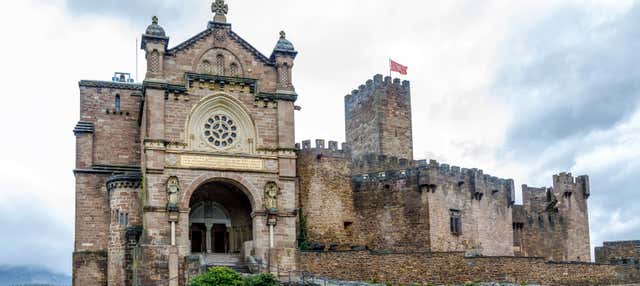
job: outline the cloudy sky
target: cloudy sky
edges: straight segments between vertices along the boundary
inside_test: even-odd
[[[606,240],[640,239],[640,84],[640,1],[473,1],[383,1],[361,0],[319,1],[281,0],[265,1],[231,0],[228,18],[235,31],[268,56],[283,29],[299,52],[294,69],[294,82],[299,95],[296,128],[298,140],[320,138],[344,141],[343,96],[377,73],[388,74],[388,57],[409,66],[408,80],[412,81],[415,156],[467,167],[478,167],[490,174],[516,180],[516,185],[549,186],[553,174],[564,170],[591,176],[590,218],[592,247]],[[171,38],[170,47],[203,30],[211,16],[209,0],[118,0],[102,1],[72,0],[26,0],[5,2],[0,10],[1,64],[2,99],[4,108],[0,115],[4,134],[0,151],[0,246],[0,264],[39,264],[70,274],[74,218],[74,137],[71,130],[78,120],[79,98],[77,83],[80,79],[109,80],[113,71],[135,72],[136,40],[156,14]]]

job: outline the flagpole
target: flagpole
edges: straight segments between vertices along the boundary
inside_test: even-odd
[[[390,57],[389,60],[389,77],[392,77],[392,73],[391,62],[392,61]]]

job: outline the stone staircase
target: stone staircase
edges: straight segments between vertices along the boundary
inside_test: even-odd
[[[204,256],[204,262],[207,267],[221,266],[228,267],[240,273],[250,273],[249,269],[247,265],[239,254],[231,254],[213,253],[209,253]]]

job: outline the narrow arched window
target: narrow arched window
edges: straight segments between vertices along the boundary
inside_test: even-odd
[[[234,76],[234,77],[238,75],[238,65],[236,63],[232,63],[230,66],[229,70],[229,74],[230,76]]]
[[[218,54],[216,57],[216,61],[215,70],[216,75],[224,75],[224,57],[222,54]]]
[[[211,72],[211,65],[209,61],[205,60],[200,64],[199,71],[200,69],[200,73],[206,74],[210,74]]]
[[[120,225],[124,225],[124,213],[120,213]]]
[[[116,95],[115,100],[115,107],[116,113],[119,113],[121,110],[121,102],[120,95]]]
[[[128,214],[127,212],[125,215],[125,226],[128,226],[129,221]]]
[[[288,86],[289,80],[289,70],[288,65],[284,64],[281,68],[280,77],[280,83],[284,86]]]

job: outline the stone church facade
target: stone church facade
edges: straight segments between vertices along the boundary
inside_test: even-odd
[[[297,52],[283,31],[268,58],[235,33],[226,19],[228,7],[222,0],[216,0],[211,7],[215,15],[204,31],[170,49],[169,38],[155,16],[141,39],[147,62],[146,77],[141,84],[115,78],[111,81],[80,81],[80,119],[74,130],[76,138],[76,228],[73,261],[73,285],[184,285],[205,266],[227,262],[248,266],[250,271],[268,271],[279,274],[300,268],[302,250],[362,250],[400,252],[462,252],[469,256],[538,256],[553,260],[590,261],[587,201],[589,194],[589,177],[562,173],[554,177],[552,188],[532,188],[523,185],[524,205],[514,205],[514,181],[484,174],[482,170],[462,168],[413,158],[410,82],[376,75],[344,98],[347,144],[320,140],[295,143],[294,124],[297,94],[291,77]]]

